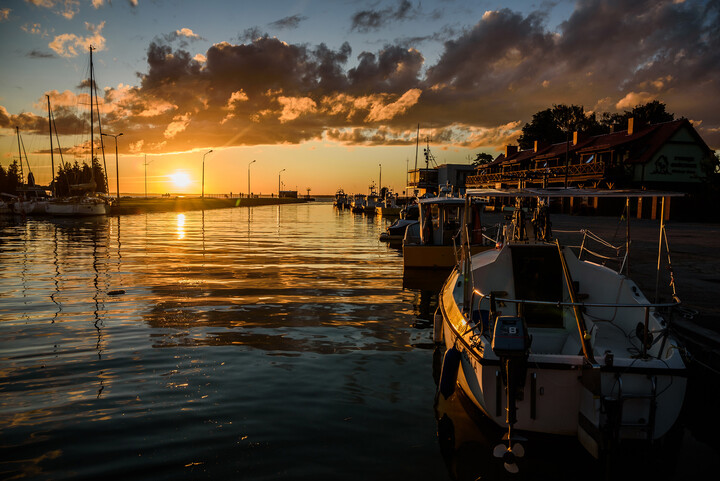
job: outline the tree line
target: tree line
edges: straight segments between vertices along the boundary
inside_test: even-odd
[[[66,163],[60,167],[53,181],[56,196],[65,196],[82,194],[86,192],[92,192],[107,193],[105,174],[103,169],[97,158],[93,158],[92,165],[80,164],[76,161],[72,164]],[[20,167],[16,159],[6,169],[0,164],[0,193],[18,195],[24,183],[21,174]],[[81,185],[84,187],[78,188],[72,187]]]
[[[614,130],[625,130],[630,118],[641,124],[653,124],[675,120],[674,114],[667,111],[665,104],[656,100],[635,107],[622,113],[586,113],[583,106],[558,104],[534,114],[531,121],[523,126],[521,135],[518,139],[518,145],[521,150],[533,149],[535,140],[547,144],[555,144],[571,140],[573,132],[577,131],[591,136],[607,134]],[[472,164],[477,166],[493,161],[493,156],[485,153],[478,153]]]

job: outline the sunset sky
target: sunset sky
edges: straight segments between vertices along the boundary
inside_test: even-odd
[[[2,0],[0,6],[0,163],[6,168],[18,154],[15,126],[19,126],[35,179],[46,184],[51,178],[45,94],[50,95],[65,160],[86,160],[82,146],[89,138],[78,117],[86,114],[87,94],[78,87],[88,73],[88,45],[93,44],[96,80],[102,93],[103,132],[124,134],[118,139],[121,192],[143,193],[146,165],[149,192],[200,193],[203,157],[205,152],[205,193],[246,192],[249,162],[253,193],[277,192],[279,171],[285,188],[315,193],[362,192],[382,174],[383,184],[403,192],[407,165],[414,167],[417,127],[420,123],[420,165],[426,137],[438,163],[467,163],[479,152],[497,153],[515,140],[533,113],[560,103],[582,105],[591,112],[618,112],[652,100],[666,102],[668,111],[691,120],[711,148],[720,149],[720,2],[687,0],[479,1],[441,0],[294,0],[236,1],[128,0]],[[115,141],[105,138],[111,192],[115,193]]]

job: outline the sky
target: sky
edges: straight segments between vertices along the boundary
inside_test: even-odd
[[[478,152],[496,155],[514,142],[534,113],[557,104],[583,105],[588,112],[621,112],[655,99],[665,103],[668,111],[690,120],[711,149],[720,149],[720,0],[583,0],[579,1],[341,0],[203,0],[0,0],[0,164],[6,167],[18,156],[17,126],[36,181],[47,184],[51,177],[46,94],[50,99],[64,161],[89,161],[88,93],[89,49],[91,44],[104,133],[117,134],[120,191],[128,193],[201,193],[203,173],[206,193],[247,193],[271,193],[281,188],[318,194],[366,192],[370,184],[381,182],[402,194],[408,168],[425,165],[423,150],[428,145],[436,163],[470,163]],[[110,191],[115,193],[115,139],[104,137]]]

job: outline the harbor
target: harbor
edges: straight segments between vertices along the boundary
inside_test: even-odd
[[[403,287],[402,253],[378,239],[392,219],[336,210],[328,200],[298,204],[61,220],[13,217],[0,220],[2,275],[2,324],[3,418],[6,457],[0,465],[5,477],[72,478],[171,476],[177,479],[224,476],[241,471],[256,477],[323,477],[353,464],[349,479],[411,475],[418,479],[474,479],[481,473],[505,473],[495,457],[480,465],[467,451],[483,436],[493,445],[502,433],[497,427],[486,429],[477,412],[454,395],[435,407],[442,353],[433,342],[433,315],[438,305],[437,292]],[[720,262],[712,247],[719,226],[674,223],[668,232],[681,305],[696,315],[673,320],[675,327],[693,333],[687,338],[709,343],[697,328],[712,330],[717,309],[704,293],[713,276],[686,280],[693,271],[717,272]],[[718,415],[698,410],[718,375],[693,363],[682,424],[682,441],[672,460],[676,468],[663,479],[681,479],[713,468],[718,453],[714,438]],[[589,455],[579,453],[572,463],[562,463],[574,445],[561,439],[554,454],[529,443],[525,472],[568,474],[579,465],[597,466]],[[655,221],[633,219],[631,226],[639,256],[630,269],[642,289],[654,287],[654,255],[644,247],[657,235]],[[590,223],[598,234],[615,234],[619,219],[560,215],[553,217],[554,229],[572,231]],[[502,218],[498,213],[488,213],[483,220],[488,226]],[[331,454],[318,463],[310,461],[319,450]],[[448,418],[453,420],[454,438],[448,446]]]

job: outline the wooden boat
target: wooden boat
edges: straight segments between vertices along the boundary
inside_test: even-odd
[[[438,391],[447,398],[457,387],[496,424],[508,428],[502,443],[494,451],[511,473],[517,471],[516,459],[524,453],[519,434],[546,433],[573,436],[597,459],[629,442],[656,443],[671,433],[683,404],[688,374],[677,342],[669,333],[671,315],[665,314],[678,304],[676,296],[672,303],[651,303],[630,278],[605,266],[578,258],[571,249],[551,240],[547,214],[539,211],[534,225],[518,210],[509,226],[505,226],[502,247],[469,256],[465,245],[463,262],[448,277],[440,293],[439,308],[435,318],[436,340],[443,339],[446,350]]]
[[[483,236],[481,221],[482,202],[476,201],[468,201],[466,206],[466,199],[455,197],[432,197],[420,199],[418,203],[419,209],[419,223],[408,225],[403,242],[403,260],[404,268],[441,268],[449,269],[456,265],[459,258],[460,238],[465,213],[469,208],[468,215],[469,219],[465,223],[469,231],[471,252],[475,253],[492,248],[496,244]]]

